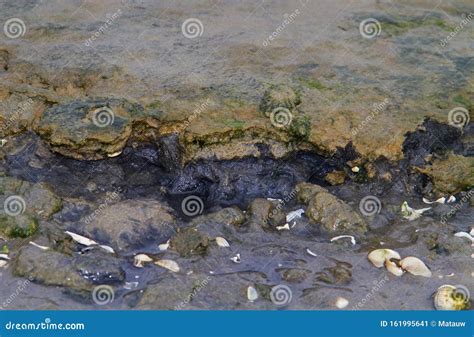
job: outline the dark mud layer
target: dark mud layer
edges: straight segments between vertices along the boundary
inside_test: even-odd
[[[454,129],[428,120],[416,133],[407,135],[404,147],[406,159],[396,164],[382,159],[372,163],[379,175],[371,176],[371,166],[364,165],[350,146],[329,157],[309,152],[296,152],[282,159],[273,159],[262,142],[260,157],[225,161],[212,160],[192,162],[181,168],[179,164],[180,153],[172,138],[161,139],[157,144],[129,144],[119,156],[99,161],[77,161],[54,153],[34,134],[26,134],[10,139],[5,147],[1,168],[5,175],[33,183],[46,183],[62,201],[62,208],[50,218],[41,220],[37,232],[26,239],[3,238],[3,245],[8,248],[11,261],[3,270],[1,296],[12,299],[2,307],[55,309],[76,308],[103,308],[92,299],[94,287],[107,285],[113,288],[114,299],[106,308],[203,309],[334,309],[337,296],[349,299],[348,309],[432,309],[432,293],[444,283],[471,286],[471,242],[453,235],[460,231],[470,232],[474,213],[470,201],[470,191],[456,194],[457,202],[450,205],[436,204],[418,220],[409,221],[402,218],[399,207],[405,200],[414,208],[427,207],[421,202],[422,195],[433,199],[431,178],[412,168],[427,164],[427,155],[441,156],[448,152],[467,154],[462,134]],[[355,234],[356,245],[345,239],[329,241],[336,235],[310,217],[312,207],[297,184],[303,182],[324,186],[338,201],[366,223],[368,231],[342,234]],[[417,256],[434,272],[431,279],[409,275],[397,277],[373,266],[366,258],[371,248],[394,248],[403,256]],[[132,264],[136,253],[144,253],[155,259],[169,259],[178,263],[181,271],[174,273],[150,263],[139,269]],[[67,230],[84,235],[115,250],[113,255],[96,246],[87,248],[74,242],[63,232]],[[358,204],[365,196],[376,196],[380,202],[379,211],[369,215],[362,212]],[[276,285],[290,288],[291,300],[281,305],[272,300],[271,291]],[[290,230],[276,230],[277,226],[285,225],[285,214],[303,208],[306,213],[292,222]],[[190,196],[202,199],[202,207],[192,214],[183,210],[183,201]],[[331,185],[326,178],[330,172],[342,172],[344,182]],[[252,303],[246,298],[249,285],[257,290],[260,298]],[[218,247],[215,237],[224,237],[231,247]],[[157,246],[171,240],[170,248],[162,252]],[[29,240],[50,249],[44,250],[31,245]],[[280,203],[265,198],[282,199]]]

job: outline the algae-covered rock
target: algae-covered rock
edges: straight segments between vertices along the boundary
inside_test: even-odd
[[[35,282],[46,285],[63,286],[78,290],[90,290],[95,284],[111,284],[122,282],[125,275],[120,266],[120,261],[112,255],[99,248],[88,252],[84,254],[69,255],[58,252],[51,249],[43,250],[31,245],[27,245],[20,250],[18,255],[13,262],[13,271],[17,276],[26,277]]]
[[[50,250],[42,250],[33,246],[29,245],[22,248],[13,263],[13,271],[17,276],[26,277],[37,282],[45,285],[64,286],[82,290],[90,289],[91,284],[77,272],[73,264],[73,259],[71,256]]]
[[[297,105],[301,103],[300,94],[295,90],[289,86],[280,84],[282,85],[273,85],[265,91],[264,95],[260,104],[260,109],[266,117],[270,117],[273,110],[279,108],[284,108],[290,111],[294,109]]]
[[[272,201],[261,198],[253,200],[249,206],[250,221],[264,228],[273,228],[276,226],[280,226],[285,224],[285,215],[282,210],[282,206],[280,202],[276,201]]]
[[[91,99],[82,101],[76,101],[66,104],[57,105],[45,111],[39,120],[36,129],[38,133],[51,147],[55,151],[67,156],[79,159],[101,159],[121,151],[132,133],[132,119],[144,110],[140,105],[128,102],[124,99]]]
[[[173,214],[173,210],[167,206],[157,201],[151,200],[125,200],[109,206],[101,210],[97,216],[91,216],[85,217],[81,222],[85,223],[85,231],[88,237],[91,237],[98,241],[108,243],[119,250],[126,250],[138,246],[142,246],[153,241],[158,242],[166,242],[175,232],[175,220]]]
[[[40,220],[47,220],[55,213],[60,210],[62,205],[61,201],[49,188],[46,184],[42,183],[34,184],[14,178],[8,177],[0,177],[0,203],[1,207],[0,218],[0,234],[9,237],[27,237],[32,235],[37,231]]]
[[[313,222],[321,225],[328,233],[353,234],[364,234],[367,230],[367,225],[360,215],[356,212],[346,203],[330,193],[325,189],[319,186],[306,183],[302,183],[297,186],[299,190],[298,195],[299,200],[307,204],[306,214]]]
[[[176,251],[183,257],[189,257],[197,255],[205,255],[207,251],[209,244],[209,238],[204,234],[200,232],[197,228],[193,227],[189,227],[178,231],[178,232],[172,239],[170,243],[172,249]]]
[[[473,187],[474,185],[474,157],[466,157],[454,154],[450,154],[444,158],[439,159],[435,159],[431,165],[424,168],[418,168],[419,171],[427,175],[432,179],[435,189],[441,194],[454,194]]]

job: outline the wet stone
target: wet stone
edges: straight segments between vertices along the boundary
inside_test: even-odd
[[[67,287],[79,290],[86,290],[90,289],[92,284],[78,273],[74,265],[74,257],[51,250],[42,250],[29,244],[21,249],[18,254],[13,263],[13,271],[15,275],[28,278],[38,283],[46,285]]]
[[[80,222],[85,224],[85,230],[86,236],[93,238],[97,241],[110,244],[120,251],[125,251],[153,242],[166,242],[175,232],[176,223],[173,214],[173,210],[164,204],[153,200],[127,200],[109,205],[100,210],[96,216],[92,215],[86,216]]]
[[[184,229],[179,230],[177,234],[173,237],[170,243],[172,249],[173,249],[180,254],[180,256],[188,258],[192,256],[201,255],[205,255],[207,251],[209,244],[209,238],[205,235],[200,232],[197,228],[193,227],[189,227]]]
[[[98,99],[80,100],[55,106],[45,111],[38,122],[36,129],[39,135],[50,145],[51,149],[64,155],[78,159],[101,159],[118,152],[123,149],[132,132],[132,116],[139,114],[144,110],[140,105],[131,103],[123,99]]]
[[[259,198],[254,200],[250,203],[249,208],[250,219],[251,223],[255,224],[263,228],[273,228],[277,226],[285,225],[285,215],[282,209],[282,205],[277,201],[272,201],[265,199]]]
[[[27,237],[35,234],[39,226],[39,222],[45,220],[49,219],[52,215],[60,210],[62,206],[62,202],[49,188],[46,184],[42,183],[33,184],[28,182],[8,177],[0,177],[0,203],[2,206],[0,216],[0,234],[9,237]]]

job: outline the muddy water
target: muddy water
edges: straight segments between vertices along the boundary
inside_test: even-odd
[[[283,160],[276,160],[266,156],[263,144],[261,157],[227,161],[205,161],[188,164],[182,170],[163,160],[163,147],[151,145],[129,146],[116,158],[92,162],[72,160],[53,153],[34,135],[25,134],[9,142],[8,154],[2,164],[2,169],[7,175],[31,182],[46,182],[63,201],[63,208],[44,227],[82,233],[83,219],[104,205],[108,207],[123,200],[156,200],[171,205],[177,220],[174,231],[188,227],[192,223],[209,238],[224,237],[231,245],[225,249],[211,242],[205,255],[180,256],[172,249],[162,252],[157,245],[166,242],[166,237],[152,238],[145,243],[118,253],[113,257],[125,274],[123,278],[107,282],[114,290],[114,300],[103,306],[93,302],[91,292],[67,287],[41,285],[39,281],[12,276],[14,260],[1,274],[0,296],[8,300],[2,305],[11,309],[24,308],[59,309],[78,308],[251,309],[336,309],[335,300],[341,296],[349,301],[348,309],[432,309],[432,294],[442,284],[459,284],[472,287],[470,243],[462,238],[454,238],[454,232],[470,230],[474,213],[469,203],[460,205],[460,210],[444,225],[439,220],[453,206],[437,204],[421,218],[414,221],[403,220],[399,207],[405,199],[414,208],[425,207],[419,194],[430,187],[422,176],[409,175],[397,166],[381,163],[387,170],[399,174],[393,182],[371,181],[361,177],[364,172],[352,173],[344,185],[328,186],[323,178],[331,170],[344,168],[344,163],[353,158],[350,149],[343,150],[336,156],[328,158],[312,153],[296,153]],[[334,194],[357,210],[360,200],[367,195],[376,195],[381,201],[380,213],[365,218],[371,229],[366,236],[355,236],[355,246],[347,238],[331,242],[331,236],[323,232],[304,215],[293,223],[290,230],[269,230],[247,219],[243,224],[236,226],[217,221],[209,215],[229,206],[235,206],[246,212],[249,205],[255,198],[280,198],[285,213],[306,207],[298,203],[293,192],[298,181],[324,185]],[[382,247],[396,249],[402,256],[415,256],[425,261],[434,274],[430,279],[407,274],[398,277],[376,268],[366,259],[369,250]],[[145,253],[155,258],[174,260],[180,265],[180,272],[174,274],[151,264],[139,269],[132,265],[135,253]],[[181,207],[183,199],[189,195],[198,196],[203,200],[202,216],[198,218],[184,214]],[[16,257],[20,249],[43,235],[41,230],[36,237],[24,240],[17,239],[8,241],[12,259]],[[247,299],[248,286],[255,287],[260,297],[252,302]],[[271,296],[271,291],[276,285],[282,288],[281,302]],[[94,249],[84,252],[78,245],[72,254],[95,254]],[[103,244],[109,244],[106,238],[100,236],[92,238]],[[98,269],[96,285],[103,283]],[[114,191],[118,197],[106,199]]]

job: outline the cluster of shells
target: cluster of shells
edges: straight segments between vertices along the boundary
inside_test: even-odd
[[[410,256],[402,259],[399,253],[390,249],[377,249],[372,251],[368,254],[368,258],[371,263],[378,268],[384,267],[391,273],[399,277],[407,272],[417,276],[427,277],[431,277],[432,273],[425,263],[418,258]],[[437,290],[434,296],[434,305],[437,310],[465,310],[470,308],[470,297],[469,292],[465,286],[442,285]]]

